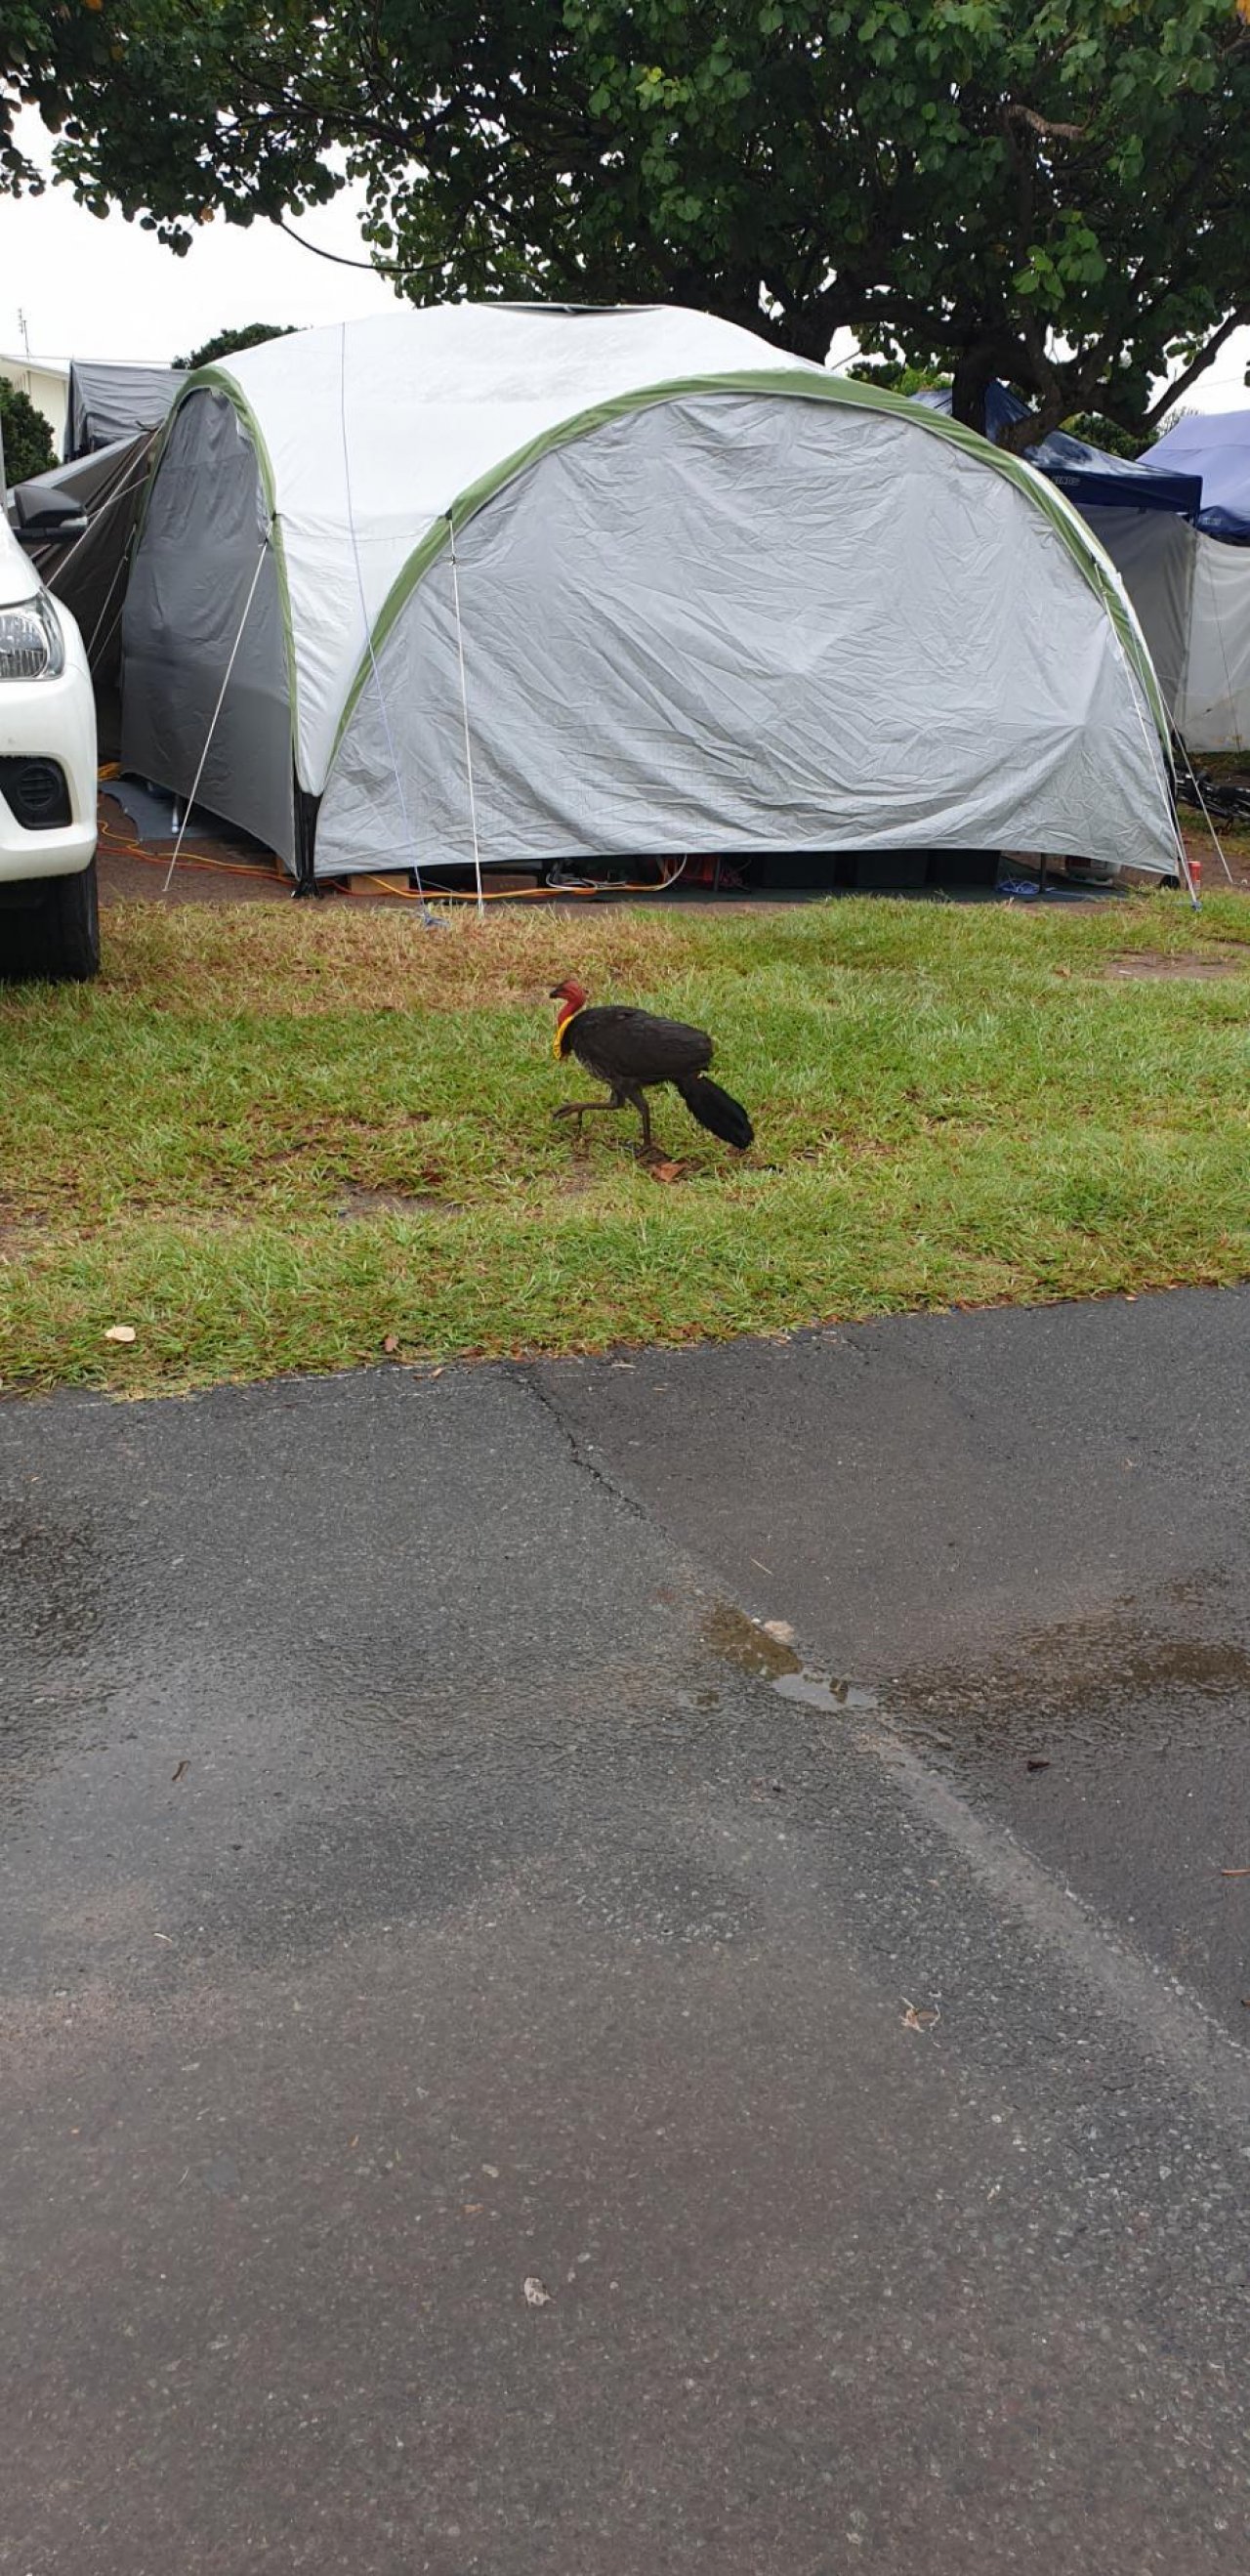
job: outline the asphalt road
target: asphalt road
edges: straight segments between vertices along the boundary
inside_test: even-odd
[[[3,1979],[0,2570],[27,2576],[401,2576],[639,2576],[707,2568],[722,2576],[1008,2576],[1244,2576],[1250,2533],[1244,2398],[1250,2065],[1232,1998],[1250,1910],[1245,1782],[1245,1297],[896,1324],[777,1346],[553,1370],[382,1374],[124,1407],[85,1399],[0,1406],[0,1864]]]

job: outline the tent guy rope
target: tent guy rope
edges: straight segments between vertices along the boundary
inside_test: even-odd
[[[346,515],[370,670],[378,699],[402,820],[404,836],[411,854],[411,867],[421,905],[423,925],[433,928],[438,925],[425,897],[415,836],[412,829],[405,790],[390,721],[389,710],[377,658],[361,560],[359,540],[353,504],[347,419],[346,368],[347,325],[339,328],[340,423]]]
[[[477,819],[461,608],[458,559],[453,511],[447,512],[456,630],[461,704],[476,894],[479,917],[484,913],[481,864]]]
[[[168,892],[177,864],[239,648],[269,546],[269,535],[267,530],[262,541],[246,599],[212,715],[190,793],[187,800],[162,891]]]

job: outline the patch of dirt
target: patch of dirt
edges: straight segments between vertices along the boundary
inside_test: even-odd
[[[1127,952],[1108,960],[1104,973],[1107,979],[1158,980],[1177,979],[1210,979],[1245,972],[1250,964],[1250,952],[1224,948],[1203,954],[1173,955],[1153,951]]]
[[[1203,871],[1203,893],[1250,892],[1250,834],[1244,828],[1232,826],[1217,818],[1216,832],[1229,873],[1214,849],[1207,827],[1187,815],[1182,826],[1182,835],[1189,858],[1198,861]]]
[[[448,1215],[460,1212],[460,1204],[434,1193],[406,1193],[351,1184],[344,1189],[338,1201],[336,1212],[341,1222],[361,1221],[374,1217],[396,1215],[400,1216],[437,1214]]]
[[[48,1226],[49,1218],[47,1212],[40,1209],[23,1208],[17,1201],[0,1199],[0,1259],[6,1262],[30,1250],[30,1236],[39,1229]]]

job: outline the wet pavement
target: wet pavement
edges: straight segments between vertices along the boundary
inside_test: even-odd
[[[1250,1886],[1220,1875],[1250,1859],[1250,1291],[1192,1292],[1038,1309],[900,1319],[775,1342],[559,1367],[540,1376],[585,1455],[726,1582],[750,1611],[794,1627],[799,1658],[828,1680],[870,1688],[889,1720],[1088,1899],[1109,1911],[1167,1969],[1184,1977],[1237,2039],[1250,2039]]]
[[[768,1346],[531,1371],[395,1372],[128,1406],[77,1398],[0,1407],[0,1868],[5,2036],[0,2570],[27,2576],[251,2576],[251,2570],[819,2576],[872,2567],[894,2576],[1139,2576],[1244,2571],[1250,2534],[1244,2407],[1250,2062],[1237,2025],[1250,1897],[1245,1768],[1246,1296],[904,1323]]]

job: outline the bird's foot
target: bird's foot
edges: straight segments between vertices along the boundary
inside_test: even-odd
[[[556,1108],[552,1113],[553,1122],[557,1122],[576,1117],[579,1123],[579,1133],[583,1114],[575,1104],[567,1103]]]

